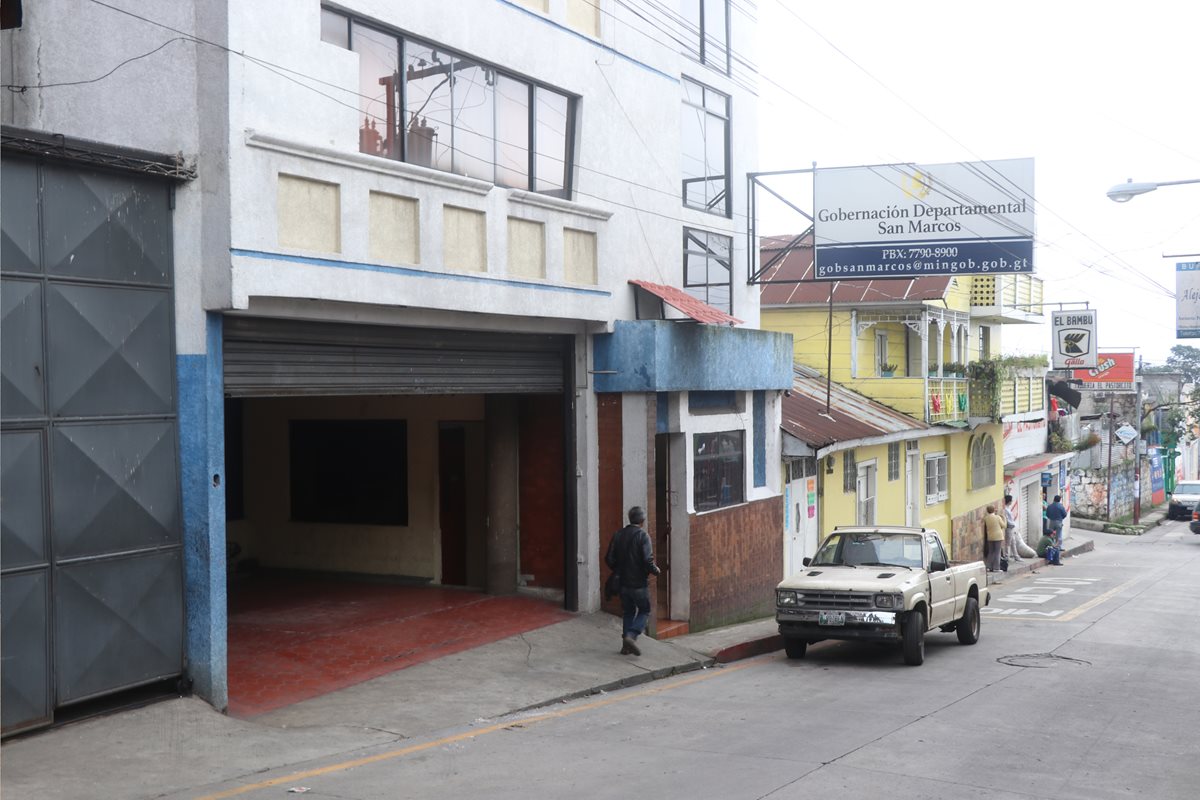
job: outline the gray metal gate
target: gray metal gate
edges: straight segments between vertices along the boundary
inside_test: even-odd
[[[5,734],[53,721],[54,708],[181,674],[183,659],[183,602],[173,334],[170,188],[166,181],[141,176],[88,170],[29,159],[4,157],[0,257],[2,317],[0,406],[3,514],[0,518],[0,585],[3,620],[2,724]]]

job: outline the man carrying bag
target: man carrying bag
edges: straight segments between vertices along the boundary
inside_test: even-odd
[[[655,563],[650,538],[644,527],[646,516],[643,508],[635,506],[628,511],[629,524],[613,536],[605,557],[605,562],[613,573],[606,582],[606,596],[611,596],[614,582],[618,582],[623,614],[622,645],[621,654],[642,655],[636,641],[645,628],[650,610],[648,579],[649,574],[660,575],[661,571]]]

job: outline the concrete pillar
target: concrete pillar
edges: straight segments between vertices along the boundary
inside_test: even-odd
[[[519,430],[517,397],[513,395],[487,395],[485,402],[485,416],[487,459],[487,496],[486,589],[489,594],[509,594],[517,592],[519,541],[518,513],[519,509]]]
[[[206,354],[177,355],[178,405],[183,523],[187,674],[194,681],[194,691],[220,711],[227,707],[227,614],[225,545],[224,426],[222,314],[208,313]]]

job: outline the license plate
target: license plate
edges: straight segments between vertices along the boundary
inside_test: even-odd
[[[834,626],[845,626],[845,613],[840,611],[820,611],[818,619],[819,625]]]

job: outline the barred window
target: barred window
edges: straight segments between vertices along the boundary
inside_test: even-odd
[[[854,451],[847,451],[843,456],[843,490],[847,493],[852,493],[857,491],[857,464]]]
[[[987,434],[982,434],[973,440],[971,446],[972,488],[977,489],[995,485],[996,481],[996,457],[995,446],[993,437]]]
[[[945,453],[933,453],[926,456],[924,460],[925,470],[925,483],[926,505],[932,505],[946,500],[948,496],[948,459]]]
[[[744,431],[729,431],[694,435],[693,492],[694,505],[697,512],[711,510],[744,502]]]
[[[901,450],[901,446],[899,442],[893,442],[888,445],[888,480],[893,481],[898,480],[900,476]]]

